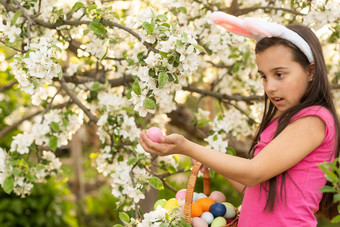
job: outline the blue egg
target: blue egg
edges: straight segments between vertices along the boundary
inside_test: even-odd
[[[226,208],[224,204],[220,203],[214,203],[210,206],[209,211],[209,212],[213,214],[214,217],[222,217],[224,216],[226,212]]]

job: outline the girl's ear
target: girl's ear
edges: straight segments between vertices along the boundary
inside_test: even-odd
[[[310,64],[307,68],[308,80],[308,81],[312,81],[314,79],[315,71],[315,63],[313,62],[311,63]]]

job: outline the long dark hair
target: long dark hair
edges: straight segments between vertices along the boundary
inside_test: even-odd
[[[282,132],[290,122],[291,118],[301,110],[307,107],[317,105],[327,108],[333,115],[335,124],[337,139],[334,151],[337,157],[339,154],[339,143],[340,139],[339,134],[339,123],[332,97],[330,85],[327,76],[327,71],[321,45],[317,37],[310,28],[300,25],[288,25],[287,28],[292,30],[301,36],[310,46],[314,57],[315,69],[313,79],[308,85],[308,87],[299,104],[290,108],[284,112],[280,116],[278,120],[278,125],[275,133],[274,138]],[[301,50],[288,40],[276,37],[264,38],[258,42],[255,49],[255,53],[261,53],[271,46],[280,45],[287,47],[292,51],[293,61],[297,62],[306,70],[310,63],[305,55]],[[262,121],[255,136],[248,155],[252,158],[254,156],[255,146],[259,141],[260,135],[272,120],[278,109],[271,103],[266,94],[265,95],[265,106]],[[336,204],[333,204],[332,193],[324,193],[320,205],[320,210],[327,218],[331,218],[336,215]],[[274,202],[276,198],[277,180],[277,176],[269,179],[269,187],[267,201],[264,210],[271,212],[274,207]],[[283,189],[285,185],[285,181],[287,174],[287,170],[282,174],[281,189]]]

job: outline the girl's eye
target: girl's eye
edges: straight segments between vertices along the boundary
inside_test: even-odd
[[[282,78],[284,75],[284,73],[278,72],[276,74],[277,77]]]
[[[259,76],[262,80],[266,79],[266,76],[262,74],[259,74]]]

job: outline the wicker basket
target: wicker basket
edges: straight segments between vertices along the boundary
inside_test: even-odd
[[[197,178],[199,172],[201,167],[202,167],[202,163],[198,162],[196,162],[193,167],[188,181],[186,194],[184,210],[185,219],[187,223],[191,224],[191,211],[193,199],[193,195]],[[207,195],[208,197],[210,194],[210,181],[209,170],[203,172],[203,193]],[[228,223],[225,227],[237,227],[238,223],[238,219],[239,213],[236,209],[236,217],[232,222]]]

